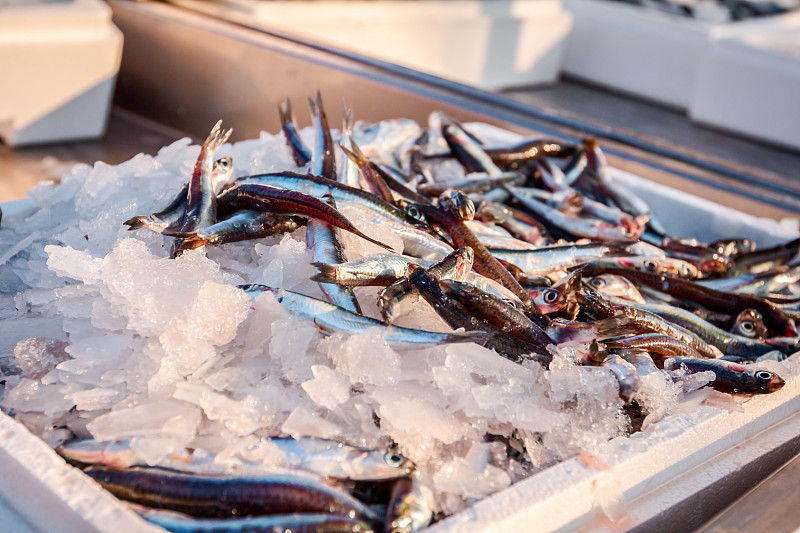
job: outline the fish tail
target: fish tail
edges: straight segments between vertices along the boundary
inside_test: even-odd
[[[131,231],[145,226],[147,222],[145,222],[148,217],[144,216],[136,216],[129,219],[124,222],[123,221],[123,225],[129,226],[128,231]]]
[[[335,265],[319,262],[312,262],[312,265],[318,269],[318,273],[311,277],[311,280],[320,283],[337,283],[337,269]]]
[[[197,233],[184,233],[184,237],[180,237],[181,239],[181,250],[193,249],[208,245],[210,240],[206,237]]]
[[[463,343],[470,342],[482,345],[491,340],[492,334],[487,331],[464,331],[462,332],[453,332],[447,335],[443,341],[443,343]]]
[[[279,115],[282,124],[286,124],[292,121],[292,117],[291,102],[288,97],[278,104]]]
[[[219,120],[212,129],[204,144],[210,148],[215,149],[227,142],[232,133],[232,128],[226,131],[222,129],[222,120]]]

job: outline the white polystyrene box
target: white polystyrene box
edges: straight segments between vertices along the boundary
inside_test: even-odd
[[[557,81],[573,19],[563,8],[561,0],[423,0],[411,2],[399,0],[334,0],[323,2],[228,0],[228,4],[251,15],[265,24],[317,41],[324,42],[455,81],[489,89],[518,85],[551,83]]]
[[[65,140],[95,138],[104,133],[109,106],[121,58],[122,35],[111,22],[111,10],[102,0],[59,0],[53,1],[32,0],[24,2],[0,3],[0,61],[4,74],[0,87],[0,139],[12,146]]]
[[[693,96],[689,108],[689,115],[692,120],[774,142],[795,149],[800,148],[800,106],[797,99],[800,94],[800,14],[795,13],[738,23],[723,31],[719,31],[707,53],[701,59]]]
[[[699,402],[709,390],[696,391],[696,405],[688,404],[686,412],[665,418],[633,436],[612,439],[591,457],[576,457],[552,466],[428,528],[427,533],[493,533],[499,531],[551,532],[618,531],[632,529],[647,523],[652,530],[669,531],[661,512],[674,506],[702,506],[705,498],[715,497],[702,491],[743,468],[784,447],[800,434],[800,358],[796,355],[787,360],[794,374],[780,391],[721,409]],[[151,533],[159,530],[145,523],[58,456],[20,424],[0,412],[0,518],[26,525],[32,533],[51,533],[59,523],[58,531],[104,533],[134,532]],[[798,236],[797,221],[777,221],[748,215],[614,169],[614,176],[648,202],[670,230],[689,236],[711,239],[726,236],[749,237],[766,246]],[[30,201],[3,204],[5,225],[30,215]]]
[[[605,0],[564,0],[564,6],[573,16],[573,29],[569,39],[563,70],[570,75],[615,89],[680,108],[688,107],[692,99],[695,79],[700,63],[700,58],[708,47],[713,24],[707,22],[665,13],[652,9]]]

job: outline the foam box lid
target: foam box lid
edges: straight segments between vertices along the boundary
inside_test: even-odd
[[[111,22],[111,11],[109,6],[100,0],[28,0],[24,2],[0,2],[0,42],[7,41],[42,39],[50,40],[55,34],[60,39],[64,32],[82,33],[105,30]]]

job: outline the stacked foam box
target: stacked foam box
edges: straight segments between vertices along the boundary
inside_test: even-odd
[[[702,123],[795,148],[800,148],[800,108],[795,101],[800,89],[800,14],[779,15],[733,23],[714,23],[665,13],[657,10],[603,0],[565,0],[565,8],[574,16],[574,25],[564,62],[563,71],[573,76],[687,111],[690,118]]]
[[[468,509],[430,527],[430,533],[489,533],[497,531],[618,531],[642,526],[651,530],[666,531],[689,514],[662,513],[666,510],[717,504],[718,484],[742,470],[765,471],[775,467],[775,454],[791,455],[791,445],[800,433],[800,376],[788,380],[786,386],[776,393],[750,399],[741,405],[720,394],[721,409],[702,401],[704,391],[697,391],[697,400],[684,405],[682,415],[669,417],[630,437],[615,438],[590,457],[578,457],[559,463],[479,502]],[[61,531],[117,533],[121,531],[149,533],[156,531],[75,469],[65,464],[55,453],[17,422],[0,412],[0,523],[26,524],[23,533]],[[710,239],[732,234],[752,238],[766,246],[797,236],[797,221],[776,221],[754,217],[617,170],[615,177],[651,204],[673,232]],[[12,224],[31,214],[29,200],[3,204],[4,224]],[[739,477],[736,482],[744,486],[753,485],[756,480]],[[795,369],[800,363],[796,355],[787,361]]]
[[[0,61],[4,74],[0,87],[0,138],[10,146],[76,139],[96,138],[103,134],[115,79],[121,59],[122,35],[110,22],[110,7],[100,0],[32,0],[23,2],[0,3]]]
[[[334,45],[452,80],[490,89],[508,86],[551,83],[557,80],[573,18],[563,9],[561,0],[427,0],[415,2],[391,0],[304,2],[283,1],[227,0],[227,4],[250,15],[270,27],[283,29],[310,39]]]

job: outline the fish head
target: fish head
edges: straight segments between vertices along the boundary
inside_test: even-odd
[[[763,318],[759,312],[753,309],[746,309],[737,316],[733,329],[733,333],[750,338],[763,338],[768,336],[768,330],[763,322]]]
[[[728,272],[733,266],[733,260],[726,256],[714,253],[710,256],[704,258],[699,261],[698,266],[700,271],[705,274],[722,274]]]
[[[543,288],[530,291],[530,295],[539,311],[544,314],[548,314],[557,312],[563,308],[566,304],[566,298],[563,292],[553,288]]]
[[[449,189],[441,194],[438,200],[440,207],[444,210],[449,212],[461,220],[466,221],[472,221],[475,215],[475,205],[467,195],[460,191]]]
[[[457,263],[456,264],[454,279],[461,281],[465,278],[472,268],[474,257],[474,250],[470,247],[463,247],[455,251]]]
[[[265,285],[259,284],[245,284],[236,286],[254,298],[260,294],[265,292],[272,293],[277,298],[278,302],[282,301],[284,295],[284,291],[280,289],[273,288]]]
[[[752,375],[759,388],[761,393],[769,393],[774,392],[780,389],[785,385],[785,381],[779,376],[773,372],[762,368],[763,369],[758,369],[752,370]]]
[[[414,471],[416,467],[415,463],[401,454],[391,451],[386,451],[382,457],[382,463],[391,469],[393,476],[396,477],[407,475]]]

